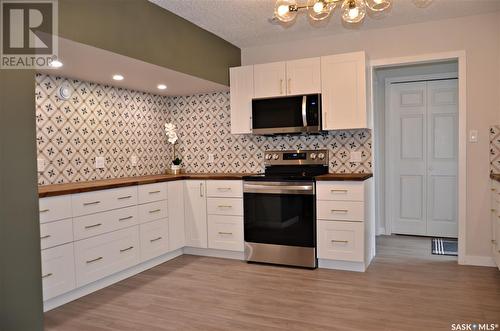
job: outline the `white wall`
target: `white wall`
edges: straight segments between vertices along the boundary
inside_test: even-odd
[[[486,257],[490,256],[490,240],[491,234],[489,204],[489,148],[488,129],[491,124],[499,121],[500,98],[498,96],[500,89],[500,13],[465,17],[396,27],[392,28],[346,33],[324,37],[242,49],[242,64],[253,64],[347,52],[365,50],[371,60],[459,50],[465,50],[467,57],[467,128],[479,130],[480,142],[467,145],[467,223],[466,255]]]

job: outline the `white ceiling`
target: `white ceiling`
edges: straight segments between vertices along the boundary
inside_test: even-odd
[[[239,47],[248,47],[316,36],[344,33],[359,30],[381,28],[435,20],[480,14],[496,11],[500,11],[500,0],[434,0],[432,4],[426,8],[417,8],[413,2],[418,0],[393,0],[391,11],[378,18],[367,17],[364,23],[355,27],[346,27],[342,25],[338,7],[330,18],[318,24],[313,24],[307,19],[307,15],[299,14],[295,22],[287,27],[270,23],[268,19],[272,17],[275,0],[149,0],[154,3],[221,37]],[[308,0],[298,0],[300,4]]]
[[[59,58],[64,64],[62,68],[56,69],[38,70],[41,72],[52,75],[56,75],[120,87],[162,95],[178,96],[229,90],[226,86],[145,62],[108,51],[65,39],[59,37]],[[122,74],[125,78],[121,81],[116,81],[111,78],[115,74]],[[156,89],[158,84],[167,84],[167,90]]]

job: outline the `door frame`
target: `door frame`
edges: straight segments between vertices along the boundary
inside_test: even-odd
[[[412,56],[388,58],[379,59],[370,61],[368,71],[369,71],[370,95],[370,128],[378,129],[375,125],[376,122],[374,114],[375,104],[374,86],[375,70],[380,68],[435,63],[453,60],[458,61],[458,78],[459,82],[458,91],[459,96],[458,115],[458,227],[458,264],[467,264],[466,251],[467,183],[467,131],[466,72],[467,67],[466,60],[466,52],[462,50],[448,52],[424,54]],[[382,171],[377,165],[383,157],[379,147],[381,143],[384,143],[385,137],[379,137],[373,133],[373,153],[374,157],[373,168],[375,183],[375,193],[379,198],[375,200],[376,213],[375,211],[376,224],[380,224],[381,215],[380,211],[386,202],[385,193],[381,187],[380,182],[384,180]]]
[[[391,97],[391,89],[390,91],[391,84],[398,83],[407,83],[415,81],[445,80],[448,79],[458,79],[458,72],[451,72],[449,73],[437,74],[419,75],[389,78],[385,78],[385,117],[384,115],[385,124],[383,136],[385,147],[385,156],[380,156],[385,158],[386,173],[393,173],[394,169],[394,165],[391,161],[394,156],[390,147],[391,141],[390,137],[392,132],[390,116],[387,116],[387,110],[390,110],[390,105],[389,101]],[[393,212],[394,202],[394,194],[393,190],[395,183],[395,178],[392,176],[385,176],[385,186],[386,196],[390,198],[385,200],[386,219],[385,226],[385,234],[388,235],[392,234],[394,218]],[[458,199],[457,201],[457,208],[458,206]]]

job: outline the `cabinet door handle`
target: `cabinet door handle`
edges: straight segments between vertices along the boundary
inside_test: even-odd
[[[341,209],[332,209],[331,211],[332,213],[337,212],[347,213],[348,211],[349,210]]]
[[[331,240],[332,243],[347,243],[350,241],[346,240]]]
[[[232,232],[217,232],[221,235],[232,235]]]
[[[100,203],[100,201],[92,201],[94,202],[89,202],[83,203],[84,206],[95,205]]]
[[[128,220],[133,218],[133,216],[129,216],[127,217],[119,218],[119,221],[123,221]]]
[[[85,229],[88,229],[98,227],[102,225],[102,223],[98,223],[96,224],[85,226]]]
[[[288,93],[291,94],[291,81],[292,81],[290,77],[288,80]]]
[[[149,194],[156,194],[161,192],[161,190],[158,190],[154,191],[150,191]]]
[[[51,237],[51,235],[47,235],[40,237],[40,239],[46,239]]]
[[[217,188],[217,190],[222,191],[229,191],[232,189],[229,187],[220,187],[222,188]]]
[[[346,193],[349,191],[346,189],[333,189],[332,188],[331,193]]]
[[[135,247],[131,246],[129,247],[128,247],[124,249],[120,249],[121,254],[122,253],[130,250],[134,248]]]
[[[48,273],[44,275],[42,275],[42,279],[47,278],[53,275],[53,273]]]
[[[133,196],[129,195],[128,196],[118,197],[118,200],[122,200],[131,198]]]
[[[280,93],[282,96],[283,92],[283,79],[280,79]]]
[[[50,209],[44,209],[42,210],[38,211],[41,213],[43,213],[48,212]]]
[[[160,237],[154,238],[156,239],[151,239],[150,241],[151,243],[162,239],[161,235]]]
[[[162,210],[160,209],[156,209],[154,210],[150,210],[149,212],[150,214],[159,212]]]
[[[203,197],[203,183],[200,183],[200,197]]]
[[[88,264],[95,262],[96,262],[103,259],[103,257],[99,257],[94,259],[86,261],[87,265]]]
[[[232,208],[232,206],[230,205],[218,205],[218,208]]]

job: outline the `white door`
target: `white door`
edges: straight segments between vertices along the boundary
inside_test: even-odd
[[[287,91],[286,82],[286,65],[284,61],[264,64],[254,65],[254,98],[263,98],[281,96],[285,96]]]
[[[286,62],[287,90],[287,95],[299,95],[321,93],[321,89],[320,58],[308,58],[306,59],[295,60]]]
[[[241,67],[230,68],[230,85],[231,129],[231,134],[246,134],[251,133],[252,123],[252,99],[254,95],[254,77],[253,66],[245,66]]]
[[[185,242],[186,246],[203,248],[207,248],[207,217],[206,206],[205,181],[187,180],[185,182],[184,200],[185,218]]]
[[[390,90],[389,127],[390,136],[388,140],[392,158],[390,162],[393,172],[387,174],[392,180],[391,200],[392,218],[392,232],[402,234],[455,237],[458,233],[457,214],[457,112],[458,108],[457,87],[457,80],[403,83],[391,84]]]

